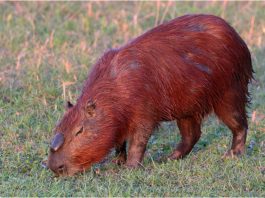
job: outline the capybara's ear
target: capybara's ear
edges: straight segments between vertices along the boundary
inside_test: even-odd
[[[95,116],[95,111],[96,105],[94,101],[90,100],[89,100],[86,106],[86,114],[87,112],[88,116],[93,117]]]
[[[69,109],[73,107],[74,105],[69,101],[67,101],[66,108]]]

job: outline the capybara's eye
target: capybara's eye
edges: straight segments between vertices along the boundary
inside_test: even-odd
[[[77,136],[83,132],[83,127],[81,127],[81,129],[74,135]]]

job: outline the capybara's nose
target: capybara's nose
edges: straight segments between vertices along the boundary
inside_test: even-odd
[[[66,166],[64,164],[60,164],[56,166],[50,166],[49,168],[56,174],[60,175],[66,173]]]
[[[62,175],[62,174],[66,173],[66,165],[60,160],[49,159],[47,165],[48,168],[54,172],[54,173],[58,175]]]
[[[58,167],[56,171],[57,173],[62,174],[66,172],[66,166],[65,165],[62,165],[58,166]]]

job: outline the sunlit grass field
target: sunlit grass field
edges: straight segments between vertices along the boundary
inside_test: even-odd
[[[39,2],[17,3],[0,2],[0,180],[0,196],[156,196],[265,196],[265,11],[265,2],[259,2],[162,2],[103,2],[47,3]],[[231,132],[221,123],[212,116],[205,120],[202,137],[189,156],[182,160],[159,163],[158,158],[171,153],[180,137],[175,123],[163,123],[150,139],[142,168],[135,170],[129,170],[111,163],[112,153],[102,163],[95,165],[84,173],[70,178],[57,178],[49,171],[41,167],[40,162],[47,157],[53,127],[62,115],[64,111],[65,101],[70,100],[74,103],[80,92],[83,83],[91,66],[100,56],[107,49],[118,46],[141,34],[147,30],[170,19],[189,13],[208,13],[220,16],[227,20],[238,32],[246,42],[251,50],[253,65],[255,72],[255,79],[250,86],[252,97],[252,103],[248,109],[249,117],[249,131],[247,141],[246,154],[239,159],[229,160],[221,160],[223,153],[229,149],[231,140]]]

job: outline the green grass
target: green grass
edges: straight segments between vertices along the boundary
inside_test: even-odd
[[[229,2],[225,4],[221,2],[174,2],[170,4],[163,2],[158,3],[154,2],[68,3],[6,3],[0,2],[0,150],[0,196],[265,196],[265,51],[265,21],[264,2]],[[174,123],[164,123],[159,130],[155,132],[150,140],[144,161],[144,167],[136,170],[129,170],[123,167],[119,167],[111,163],[104,163],[96,165],[82,174],[69,178],[55,178],[51,172],[42,168],[39,163],[47,157],[49,144],[52,134],[52,130],[58,120],[63,114],[65,100],[73,101],[77,98],[90,66],[94,63],[99,56],[108,48],[118,46],[163,21],[182,15],[187,13],[210,13],[222,16],[233,25],[247,43],[251,50],[256,79],[250,87],[252,94],[252,104],[248,110],[249,114],[249,131],[246,154],[241,158],[233,160],[221,160],[221,155],[230,148],[231,135],[230,131],[213,117],[206,120],[204,124],[202,137],[188,157],[182,160],[165,163],[158,163],[158,157],[170,154],[180,137]],[[64,86],[68,81],[73,84]],[[255,111],[256,119],[252,121]],[[107,162],[112,158],[109,154]]]

